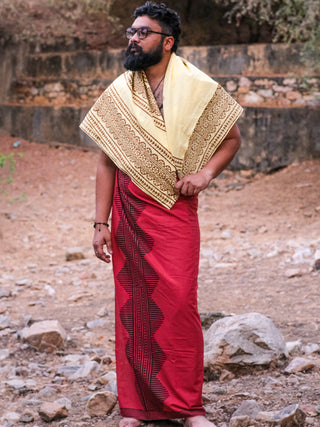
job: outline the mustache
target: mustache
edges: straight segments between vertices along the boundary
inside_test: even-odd
[[[141,47],[142,46],[140,46],[135,43],[132,43],[127,47],[126,52],[127,55],[132,53],[133,52],[142,53],[143,51]]]

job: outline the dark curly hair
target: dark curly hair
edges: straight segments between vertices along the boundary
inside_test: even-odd
[[[174,44],[170,52],[176,52],[178,45],[180,37],[181,30],[180,23],[180,17],[176,12],[169,8],[163,3],[156,3],[148,0],[145,4],[139,7],[135,10],[133,15],[135,19],[141,16],[146,15],[153,19],[157,20],[162,29],[163,32],[172,35],[174,38]]]

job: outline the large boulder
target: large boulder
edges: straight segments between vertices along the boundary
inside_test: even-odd
[[[204,338],[205,343],[204,352],[204,363],[207,377],[215,377],[220,370],[227,368],[231,369],[243,367],[266,366],[288,356],[286,344],[282,335],[275,326],[271,319],[258,313],[250,313],[224,318],[217,321],[206,331]]]

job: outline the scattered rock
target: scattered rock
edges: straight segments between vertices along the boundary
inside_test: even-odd
[[[97,382],[103,385],[105,385],[109,383],[111,381],[116,380],[116,373],[112,371],[98,378]]]
[[[5,383],[9,388],[17,390],[20,389],[25,388],[26,384],[25,381],[18,379],[12,379],[5,382]]]
[[[251,426],[252,424],[250,417],[245,415],[240,415],[238,416],[232,417],[229,424],[229,427],[244,427]]]
[[[289,364],[285,369],[285,372],[290,374],[294,373],[301,372],[311,369],[315,366],[315,363],[311,360],[305,358],[299,357],[295,357]]]
[[[35,418],[35,414],[33,412],[26,410],[20,417],[19,421],[22,423],[26,423],[25,424],[33,422]]]
[[[40,416],[45,422],[49,422],[60,419],[65,418],[68,416],[68,411],[66,407],[62,404],[57,403],[53,402],[45,402],[41,407],[39,411]]]
[[[6,312],[8,308],[7,305],[3,304],[5,303],[0,303],[0,314],[2,314]]]
[[[103,307],[98,311],[97,315],[100,317],[105,317],[109,315],[108,309],[105,306]]]
[[[10,324],[10,321],[9,317],[2,315],[0,315],[0,330],[2,330],[8,328]]]
[[[67,408],[68,412],[69,411],[71,410],[72,404],[71,400],[65,397],[61,397],[60,399],[55,400],[55,403],[63,405]]]
[[[87,405],[87,409],[88,413],[91,417],[100,416],[104,416],[110,413],[114,407],[117,401],[117,397],[114,393],[107,391],[98,392],[93,395],[89,400]]]
[[[298,404],[294,404],[289,406],[278,412],[276,414],[272,420],[272,422],[276,422],[280,424],[281,427],[300,427],[304,425],[304,422],[306,418],[306,414],[300,409]]]
[[[232,418],[234,417],[243,416],[247,416],[251,419],[255,419],[258,413],[261,412],[261,408],[255,400],[246,400],[248,401],[243,401],[238,409],[233,413]]]
[[[70,261],[79,260],[85,259],[84,250],[84,248],[80,247],[77,247],[73,248],[69,248],[66,253],[66,261]]]
[[[22,339],[27,342],[31,346],[39,351],[51,352],[55,350],[60,347],[63,343],[67,336],[66,332],[61,325],[58,320],[50,320],[48,321],[36,322],[29,328],[24,328],[22,331]]]
[[[53,401],[55,400],[57,395],[57,391],[55,388],[47,386],[48,387],[45,387],[39,391],[37,397],[40,399],[47,401]]]
[[[82,293],[75,294],[68,298],[68,301],[73,302],[77,302],[83,299],[86,299],[93,296],[93,295],[87,292],[80,292]]]
[[[99,318],[101,319],[97,319],[87,322],[86,325],[89,329],[94,329],[94,328],[102,326],[106,324],[108,320],[105,318]]]
[[[10,351],[7,349],[1,349],[0,352],[0,361],[2,361],[6,359],[10,356]]]
[[[97,362],[93,361],[88,361],[83,365],[75,372],[70,377],[71,380],[79,379],[84,378],[90,377],[91,375],[99,369],[99,365]]]
[[[310,344],[305,346],[304,349],[304,353],[307,354],[320,353],[320,345],[315,343],[314,344]]]
[[[297,268],[290,268],[285,271],[285,276],[288,278],[301,277],[303,275],[303,271],[301,269]]]
[[[283,336],[270,319],[258,313],[250,313],[225,318],[217,321],[213,324],[205,334],[204,364],[207,374],[212,370],[212,374],[216,375],[216,369],[221,367],[250,366],[269,365],[277,360],[288,356],[288,354]]]
[[[4,288],[0,287],[0,298],[9,298],[11,295],[11,291],[8,290]]]
[[[10,423],[15,423],[19,421],[20,417],[21,416],[17,413],[12,411],[13,412],[9,412],[5,413],[3,417],[2,418],[3,421],[8,421]],[[9,426],[13,426],[15,424],[9,424],[9,425]],[[6,424],[4,425],[7,426],[8,424]]]
[[[288,342],[286,343],[286,347],[289,354],[290,355],[297,353],[300,353],[302,349],[302,344],[300,340],[296,340],[298,341]]]
[[[68,378],[70,378],[82,367],[79,365],[71,365],[69,366],[64,366],[58,369],[57,373],[56,371],[56,376],[60,376]]]
[[[16,280],[16,285],[18,286],[25,287],[23,286],[30,287],[32,284],[31,280],[27,279],[22,279],[17,281]]]

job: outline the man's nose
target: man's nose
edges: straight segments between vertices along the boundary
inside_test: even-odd
[[[129,41],[130,43],[135,42],[135,43],[140,42],[140,40],[136,31],[135,33]]]

